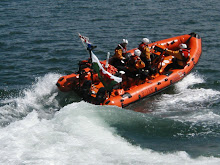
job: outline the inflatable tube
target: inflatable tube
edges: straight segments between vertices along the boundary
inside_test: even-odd
[[[96,104],[107,105],[114,105],[120,107],[124,107],[145,97],[150,96],[172,85],[185,77],[195,66],[197,64],[202,52],[202,42],[200,36],[194,33],[189,34],[178,36],[154,42],[148,45],[151,49],[154,55],[160,57],[156,65],[157,65],[156,72],[149,77],[144,80],[138,78],[134,78],[122,77],[123,81],[109,93],[104,95],[105,91],[103,85],[100,81],[97,75],[91,71],[90,67],[84,69],[82,73],[78,74],[73,74],[61,77],[58,81],[57,85],[60,90],[64,92],[73,90],[80,95],[82,92],[81,88],[84,82],[91,79],[92,84],[90,89],[92,94],[88,102]],[[186,63],[185,67],[182,69],[172,69],[165,72],[164,69],[167,65],[171,64],[173,57],[171,56],[166,56],[158,51],[161,49],[163,51],[164,49],[177,50],[179,49],[179,44],[185,43],[190,51],[190,56]],[[116,72],[115,68],[111,65],[109,72],[115,74]],[[134,54],[134,50],[138,48],[133,49],[128,51],[128,53]],[[104,67],[105,62],[102,62]],[[96,95],[98,96],[96,99]]]

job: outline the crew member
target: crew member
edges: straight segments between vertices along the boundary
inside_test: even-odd
[[[122,42],[123,43],[118,44],[118,45],[115,49],[115,53],[112,59],[111,64],[117,68],[120,66],[125,66],[125,62],[124,59],[125,61],[125,56],[127,52],[127,47],[128,41],[127,39],[123,39]]]
[[[188,60],[190,56],[190,51],[191,50],[187,49],[187,45],[185,44],[180,44],[179,47],[180,49],[176,51],[169,50],[165,50],[167,55],[172,55],[174,58],[171,60],[174,62],[166,66],[167,67],[163,70],[167,71],[172,68],[173,69],[183,69],[187,63]]]
[[[128,62],[127,61],[127,66],[128,70],[127,70],[126,74],[128,77],[132,77],[133,78],[140,74],[142,77],[143,79],[142,68],[144,71],[145,65],[145,63],[141,60],[140,55],[141,55],[141,51],[138,49],[137,48],[134,52],[134,55],[130,56],[130,58]],[[145,75],[145,79],[146,77],[148,75]]]
[[[145,63],[145,69],[149,69],[150,68],[151,60],[150,54],[150,50],[148,46],[148,45],[150,42],[151,41],[147,38],[143,38],[141,44],[140,44],[138,49],[141,51],[141,57],[140,55],[141,60]]]

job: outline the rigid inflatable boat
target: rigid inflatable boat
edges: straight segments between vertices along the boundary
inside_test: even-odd
[[[193,33],[165,39],[148,44],[148,47],[150,47],[152,63],[157,64],[154,67],[155,72],[145,78],[141,80],[139,76],[131,78],[123,74],[123,71],[118,70],[113,66],[108,63],[108,59],[104,61],[99,61],[95,55],[92,50],[93,47],[90,43],[86,37],[80,35],[81,40],[85,42],[90,49],[86,49],[90,51],[90,57],[88,60],[80,61],[79,64],[79,70],[75,73],[68,75],[60,77],[56,84],[59,90],[63,92],[67,92],[72,91],[76,92],[82,99],[90,103],[100,105],[114,105],[120,107],[124,107],[143,98],[159,92],[164,89],[184,78],[194,67],[197,63],[201,55],[202,51],[202,47],[200,35]],[[173,56],[167,56],[165,49],[174,50],[178,50],[180,44],[185,43],[190,51],[190,55],[183,69],[171,69],[167,71],[164,70],[165,67],[173,62]],[[134,54],[134,52],[137,48],[128,51],[127,53]]]

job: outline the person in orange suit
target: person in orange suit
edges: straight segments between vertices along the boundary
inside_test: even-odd
[[[145,67],[145,63],[141,60],[140,55],[141,55],[141,51],[138,49],[137,48],[134,52],[134,55],[131,55],[130,58],[127,63],[127,70],[126,75],[129,77],[136,78],[134,77],[140,76],[141,79],[143,79],[147,77],[147,76],[144,69]]]
[[[174,57],[172,61],[174,61],[170,64],[165,67],[164,71],[167,71],[171,69],[183,69],[187,63],[188,60],[190,56],[190,51],[191,50],[187,49],[187,45],[185,44],[180,44],[179,47],[180,49],[176,51],[170,50],[164,50],[166,51],[166,55],[170,55]]]
[[[123,39],[121,43],[119,44],[118,45],[115,49],[115,52],[111,62],[109,63],[111,64],[117,68],[119,68],[121,66],[125,66],[125,59],[126,59],[125,57],[127,53],[127,47],[128,41],[127,39]]]
[[[151,62],[150,51],[149,46],[148,48],[148,44],[150,43],[150,40],[147,38],[143,38],[141,44],[140,43],[138,48],[141,52],[141,56],[140,56],[142,60],[143,62],[144,60],[145,65],[149,66]]]

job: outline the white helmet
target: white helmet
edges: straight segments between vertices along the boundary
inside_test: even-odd
[[[124,39],[123,38],[122,43],[127,44],[128,44],[128,40],[126,39]]]
[[[146,44],[150,43],[150,40],[148,38],[144,38],[143,37],[142,42]]]
[[[180,49],[186,49],[187,47],[187,45],[185,44],[181,44],[179,45]]]
[[[140,56],[141,55],[141,51],[138,49],[137,48],[134,52],[134,53],[136,56]]]

